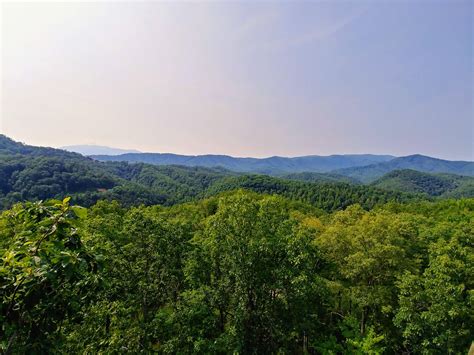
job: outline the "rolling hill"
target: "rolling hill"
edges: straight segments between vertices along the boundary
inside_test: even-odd
[[[407,169],[416,170],[421,172],[434,173],[444,173],[468,176],[474,176],[474,162],[462,161],[449,161],[421,155],[412,155],[410,156],[395,158],[389,161],[369,165],[360,167],[355,167],[339,169],[332,171],[334,173],[356,179],[364,183],[368,183],[372,182],[386,174],[395,170],[400,170]]]
[[[102,163],[76,153],[72,153],[57,149],[29,146],[12,140],[0,134],[0,209],[7,208],[17,202],[29,200],[31,201],[72,196],[73,202],[86,206],[90,206],[100,199],[119,200],[125,205],[133,205],[170,204],[187,201],[195,197],[216,180],[234,173],[216,169],[180,167],[162,167],[143,164],[111,163]]]
[[[95,155],[91,157],[99,161],[123,161],[135,163],[138,162],[156,165],[176,165],[210,167],[222,167],[229,170],[240,172],[268,174],[271,175],[279,175],[288,173],[311,172],[328,172],[337,169],[352,167],[362,166],[389,161],[395,157],[387,155],[354,155],[306,156],[290,158],[283,157],[255,158],[239,158],[223,155],[204,155],[192,156],[163,153],[138,153],[136,154],[126,154],[114,156],[108,155]]]
[[[219,167],[237,172],[248,173],[255,173],[278,176],[294,180],[307,181],[336,181],[352,183],[370,183],[390,172],[396,170],[410,169],[430,173],[444,173],[468,176],[474,176],[474,163],[465,161],[449,161],[421,155],[414,155],[403,157],[395,157],[388,155],[350,155],[308,156],[289,158],[284,157],[254,158],[239,158],[223,155],[205,155],[191,156],[163,153],[132,153],[119,155],[93,155],[92,158],[102,162],[119,161],[134,163],[144,163],[156,165],[179,165],[193,167],[197,166],[210,168]]]
[[[474,197],[474,177],[449,174],[434,174],[421,172],[413,170],[406,169],[404,170],[395,170],[385,175],[371,184],[372,186],[387,190],[407,192],[410,193],[422,193],[431,196],[453,197],[457,198],[466,197]]]
[[[73,202],[85,206],[93,205],[99,200],[117,200],[126,206],[147,205],[171,205],[238,189],[245,189],[268,194],[279,194],[295,200],[309,202],[315,207],[330,211],[341,209],[353,203],[358,203],[367,208],[390,201],[403,201],[420,197],[395,191],[388,191],[370,186],[357,186],[352,184],[336,182],[312,182],[296,181],[261,175],[246,175],[219,168],[191,167],[187,166],[159,166],[141,163],[113,162],[100,162],[79,154],[67,152],[59,149],[35,147],[22,144],[0,135],[0,209],[8,208],[15,202],[43,200],[52,198],[61,199],[70,195]]]

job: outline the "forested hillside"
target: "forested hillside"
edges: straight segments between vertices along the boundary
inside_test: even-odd
[[[405,171],[390,174],[371,186],[345,182],[339,175],[310,173],[289,175],[284,178],[236,173],[220,168],[148,165],[142,163],[112,162],[104,163],[60,150],[26,146],[0,136],[0,199],[3,212],[0,217],[0,322],[0,352],[5,353],[185,353],[222,354],[299,353],[332,354],[466,353],[473,336],[474,199],[435,199],[429,196],[461,196],[472,187],[470,178]]]
[[[291,158],[273,157],[260,159],[252,158],[237,158],[221,155],[184,156],[184,155],[152,153],[138,153],[136,154],[108,155],[97,155],[92,158],[102,161],[140,162],[156,165],[174,165],[210,167],[221,167],[237,172],[258,173],[279,176],[287,176],[292,179],[307,181],[338,181],[354,183],[369,183],[395,170],[409,169],[429,173],[444,173],[468,176],[474,176],[474,162],[464,161],[449,161],[421,155],[412,155],[404,157],[395,157],[387,155],[342,155],[320,156],[307,156]]]
[[[474,176],[474,162],[468,161],[450,161],[419,155],[413,155],[409,156],[396,158],[386,162],[383,162],[366,166],[339,169],[332,172],[335,173],[353,178],[364,183],[368,183],[372,182],[386,174],[396,170],[410,169],[422,172],[433,173],[443,173],[467,176]]]
[[[338,169],[363,166],[388,161],[395,157],[388,155],[373,155],[369,154],[351,155],[341,155],[319,156],[315,155],[290,158],[285,157],[253,158],[239,158],[223,155],[208,155],[190,156],[165,153],[138,153],[136,154],[108,155],[94,155],[93,158],[100,161],[115,161],[138,162],[156,165],[176,165],[210,167],[221,167],[238,172],[257,173],[273,175],[279,175],[287,173],[308,172],[327,172]]]
[[[205,192],[205,196],[212,196],[224,191],[230,191],[238,189],[244,189],[254,191],[259,193],[276,194],[295,200],[302,201],[329,212],[339,210],[356,203],[360,204],[365,208],[369,209],[389,201],[396,201],[400,202],[421,199],[422,197],[417,195],[379,189],[374,187],[366,186],[354,185],[343,183],[309,183],[298,181],[285,180],[263,175],[244,175],[246,176],[229,177],[219,180],[214,184]]]
[[[102,163],[80,155],[50,148],[41,148],[22,145],[3,136],[0,140],[0,208],[7,208],[16,202],[42,200],[53,198],[62,199],[67,196],[72,196],[72,202],[88,207],[100,200],[117,200],[125,206],[152,205],[156,204],[169,205],[180,203],[234,189],[243,188],[259,192],[274,193],[308,202],[319,208],[330,211],[340,209],[353,203],[359,203],[367,208],[392,200],[397,201],[420,198],[416,196],[381,190],[373,187],[353,186],[346,183],[331,183],[323,182],[313,183],[287,180],[255,175],[243,175],[219,168],[186,167],[182,166],[159,166],[140,163],[114,162]]]
[[[411,193],[423,193],[431,196],[452,197],[460,198],[463,197],[474,197],[474,177],[468,176],[463,176],[451,174],[432,174],[420,172],[412,170],[397,170],[385,175],[370,185],[387,190],[401,191]]]
[[[361,182],[356,179],[348,177],[343,175],[331,173],[302,172],[298,173],[294,173],[281,175],[279,177],[284,179],[300,181],[311,182],[340,182],[354,184],[361,184]]]
[[[338,210],[357,202],[366,209],[390,201],[405,201],[430,197],[470,197],[474,195],[473,178],[451,175],[431,175],[418,172],[394,172],[368,186],[364,186],[354,178],[336,174],[311,172],[287,174],[276,177],[260,175],[237,173],[221,168],[214,168],[175,166],[160,166],[140,163],[112,162],[103,163],[77,154],[55,149],[29,146],[15,142],[4,136],[0,136],[0,208],[8,208],[16,202],[42,200],[53,198],[62,199],[67,196],[72,196],[72,202],[85,206],[90,206],[101,200],[116,200],[127,206],[144,204],[149,205],[157,204],[168,205],[185,202],[226,191],[243,188],[258,192],[279,194],[289,198],[301,200],[328,211]]]
[[[72,196],[74,202],[89,206],[101,199],[117,200],[125,205],[154,204],[170,204],[187,201],[195,197],[216,180],[232,173],[217,169],[174,167],[161,167],[142,164],[112,163],[104,164],[77,154],[55,149],[28,146],[15,142],[4,136],[0,136],[0,208],[7,208],[16,202],[28,200],[32,201],[53,198],[61,199],[67,196]]]
[[[474,355],[474,203],[473,58],[474,0],[94,0],[32,1],[0,0],[0,106],[0,355]]]
[[[228,354],[298,353],[331,354],[466,354],[473,338],[474,312],[472,293],[474,285],[474,199],[384,205],[368,211],[356,205],[328,215],[310,205],[276,196],[239,191],[183,205],[123,208],[117,203],[101,202],[89,209],[71,206],[68,200],[20,204],[0,215],[0,285],[0,348],[3,353],[91,353]]]

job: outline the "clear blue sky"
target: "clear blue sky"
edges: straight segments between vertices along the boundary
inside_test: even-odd
[[[192,154],[217,153],[239,156],[255,156],[354,153],[383,153],[401,155],[419,153],[449,159],[473,160],[474,123],[473,102],[473,1],[392,0],[388,1],[249,2],[178,2],[96,3],[2,4],[2,132],[19,140],[41,145],[97,144],[148,151]]]

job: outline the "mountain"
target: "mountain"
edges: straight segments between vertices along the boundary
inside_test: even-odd
[[[264,193],[282,195],[295,200],[308,202],[315,207],[329,211],[341,209],[356,202],[366,208],[391,201],[403,201],[420,198],[396,191],[387,191],[374,187],[335,182],[312,182],[294,181],[262,175],[246,175],[219,168],[179,166],[159,166],[143,163],[111,162],[102,162],[77,154],[57,149],[28,146],[0,135],[0,209],[9,208],[12,204],[23,201],[47,200],[52,198],[61,199],[71,195],[73,203],[90,206],[101,200],[118,200],[123,206],[152,205],[172,205],[238,189],[244,189]]]
[[[176,165],[210,167],[222,167],[229,170],[240,172],[257,173],[275,175],[288,173],[309,172],[318,172],[322,173],[331,171],[336,169],[352,167],[363,166],[392,160],[395,157],[387,155],[354,155],[308,156],[289,158],[284,157],[254,158],[240,158],[223,155],[202,155],[194,156],[170,154],[170,153],[134,153],[114,156],[108,155],[93,155],[91,157],[99,161],[123,161],[135,163],[138,162],[159,165]]]
[[[410,169],[430,173],[445,173],[470,176],[474,176],[474,163],[465,161],[449,161],[421,155],[414,155],[403,157],[395,157],[388,155],[354,155],[306,156],[290,158],[283,157],[255,158],[240,158],[223,155],[202,155],[194,156],[165,153],[132,153],[119,155],[94,155],[90,157],[99,161],[124,161],[132,163],[140,162],[156,165],[174,165],[212,167],[221,167],[233,171],[281,176],[289,179],[307,181],[338,181],[352,183],[356,182],[369,183],[390,172],[396,170]],[[330,175],[318,175],[313,173],[324,174],[330,173]]]
[[[444,173],[468,176],[474,176],[474,162],[462,161],[449,161],[421,155],[410,155],[410,156],[395,158],[389,161],[372,164],[365,166],[353,167],[333,170],[332,173],[343,175],[356,179],[364,183],[368,183],[372,182],[386,174],[395,170],[400,170],[407,169],[416,170],[421,172],[434,173]]]
[[[132,153],[141,153],[137,150],[129,150],[109,147],[105,146],[95,145],[73,145],[69,146],[62,147],[59,149],[65,150],[71,152],[75,152],[85,156],[96,155],[118,155]]]
[[[31,146],[15,141],[4,135],[0,134],[0,156],[6,155],[10,156],[13,155],[27,155],[31,157],[36,156],[47,156],[51,157],[56,156],[68,157],[72,159],[82,158],[79,154],[48,147],[41,147]]]
[[[126,205],[135,205],[170,204],[187,201],[195,197],[205,189],[217,179],[234,174],[222,170],[216,169],[177,167],[161,167],[143,164],[111,163],[102,163],[79,154],[52,148],[35,147],[16,142],[5,136],[0,135],[0,209],[7,208],[16,202],[42,200],[54,198],[60,199],[66,196],[72,196],[74,202],[88,207],[100,199],[117,200]]]
[[[370,185],[372,186],[387,190],[407,192],[410,193],[421,193],[433,196],[452,197],[456,198],[467,197],[474,197],[474,177],[449,174],[437,174],[427,173],[406,169],[404,170],[396,170],[389,173],[378,179]]]

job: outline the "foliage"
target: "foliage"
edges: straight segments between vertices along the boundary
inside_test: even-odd
[[[347,184],[343,183],[309,183],[305,182],[284,180],[262,175],[243,175],[245,176],[229,177],[219,180],[206,191],[204,195],[211,196],[224,191],[230,191],[242,188],[260,193],[273,194],[277,194],[290,199],[302,201],[321,209],[330,212],[343,209],[354,204],[358,204],[367,209],[392,201],[404,202],[402,201],[419,200],[418,196],[383,190],[372,187]]]
[[[433,199],[366,186],[341,183],[293,181],[265,176],[232,174],[226,170],[122,163],[100,163],[81,156],[56,150],[30,147],[0,139],[0,183],[2,207],[10,206],[15,201],[72,195],[71,203],[83,204],[89,208],[68,205],[70,200],[18,203],[0,215],[0,298],[0,351],[6,353],[251,353],[392,354],[404,353],[455,354],[466,353],[473,336],[474,199]]]
[[[2,262],[0,269],[0,293],[1,347],[3,352],[25,352],[29,353],[46,352],[60,345],[58,334],[64,320],[69,319],[74,320],[76,314],[89,296],[87,290],[90,285],[97,282],[97,278],[91,276],[97,269],[97,261],[84,247],[80,238],[80,219],[85,217],[85,210],[77,207],[69,207],[67,199],[62,202],[52,201],[45,204],[37,203],[29,203],[17,206],[10,211],[4,213],[1,218]]]
[[[299,340],[304,333],[309,336],[322,329],[321,318],[324,313],[323,301],[326,290],[325,282],[320,275],[324,269],[324,263],[313,243],[311,229],[301,223],[284,207],[281,199],[275,197],[259,198],[254,195],[240,194],[219,201],[218,211],[207,219],[204,230],[192,240],[197,247],[187,267],[188,280],[195,290],[192,295],[202,297],[213,316],[211,337],[196,337],[197,332],[193,329],[187,336],[193,340],[193,347],[207,342],[220,344],[217,351],[247,353],[276,352],[282,349],[297,349]]]
[[[407,345],[413,347],[418,353],[431,353],[436,352],[443,353],[462,352],[469,347],[473,335],[474,311],[474,284],[472,275],[474,275],[474,233],[473,223],[457,225],[445,225],[434,232],[440,234],[437,240],[429,246],[429,254],[428,267],[421,273],[408,272],[400,276],[398,283],[400,307],[396,315],[395,322],[402,330]]]
[[[339,182],[351,184],[361,184],[361,182],[356,179],[352,178],[346,176],[333,173],[328,173],[306,172],[302,172],[298,173],[292,173],[278,176],[284,179],[300,181],[309,182]]]
[[[472,296],[474,199],[433,202],[392,203],[367,211],[356,205],[329,215],[302,202],[238,190],[202,201],[167,207],[147,207],[125,208],[116,203],[103,201],[88,210],[68,206],[67,201],[18,205],[0,217],[3,262],[1,270],[2,300],[2,347],[12,352],[111,353],[297,353],[301,352],[371,354],[411,352],[418,353],[463,353],[469,348],[473,329]]]
[[[338,182],[314,181],[310,182],[294,181],[259,175],[242,175],[222,169],[176,166],[157,166],[139,163],[112,162],[102,163],[76,154],[50,148],[42,148],[25,146],[0,136],[0,209],[10,208],[15,202],[43,200],[51,198],[62,199],[67,196],[71,196],[72,202],[88,207],[94,205],[98,200],[120,201],[123,206],[156,205],[171,205],[191,201],[242,188],[263,193],[277,194],[293,199],[303,201],[326,211],[340,210],[352,204],[357,203],[368,209],[392,200],[405,201],[421,198],[416,196],[364,186]]]
[[[400,191],[412,193],[423,193],[431,196],[464,197],[474,197],[474,177],[449,174],[434,174],[424,173],[413,170],[397,170],[383,176],[371,185],[382,189]]]

